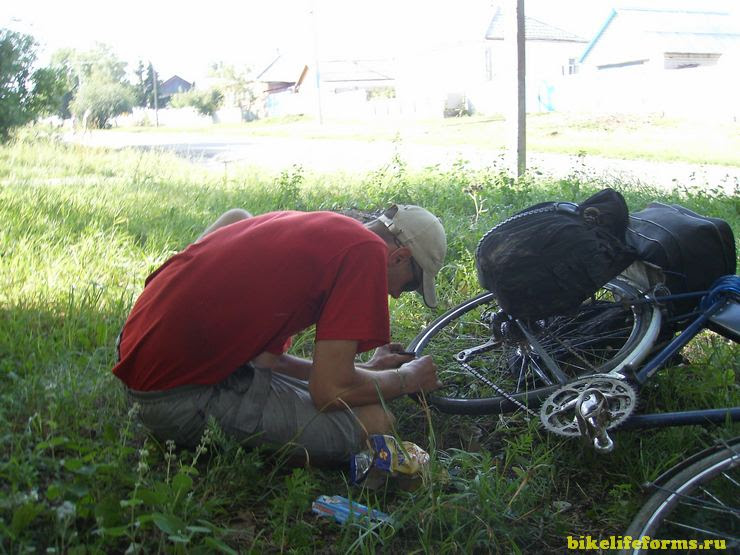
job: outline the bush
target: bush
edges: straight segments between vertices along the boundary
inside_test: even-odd
[[[63,78],[58,71],[50,68],[43,68],[32,71],[32,67],[36,59],[36,43],[33,37],[5,29],[0,29],[0,142],[7,140],[12,130],[36,119],[59,108],[64,90]]]
[[[170,101],[170,106],[175,108],[192,107],[196,109],[200,114],[212,117],[217,110],[221,107],[223,100],[223,95],[220,90],[214,88],[201,91],[193,89],[189,91],[175,94]]]
[[[110,119],[124,113],[131,112],[135,100],[133,91],[127,86],[121,83],[98,81],[93,80],[83,84],[70,105],[72,115],[86,127],[97,128],[104,128],[108,123]]]

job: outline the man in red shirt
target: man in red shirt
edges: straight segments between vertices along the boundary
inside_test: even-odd
[[[439,219],[418,206],[394,206],[368,225],[331,212],[275,212],[253,217],[241,210],[228,211],[197,240],[150,275],[119,337],[119,361],[112,371],[125,384],[129,400],[140,405],[142,422],[161,440],[172,439],[188,447],[196,444],[212,416],[224,431],[249,445],[288,446],[293,453],[307,453],[312,461],[326,462],[344,459],[363,448],[367,434],[389,432],[392,417],[379,403],[408,393],[430,391],[440,386],[433,360],[427,356],[418,359],[400,354],[401,346],[390,342],[387,294],[397,298],[404,292],[418,291],[430,307],[436,306],[434,278],[444,262],[446,236]],[[315,324],[317,330],[312,361],[286,354],[292,335]],[[377,347],[373,356],[365,365],[354,362],[357,354]]]

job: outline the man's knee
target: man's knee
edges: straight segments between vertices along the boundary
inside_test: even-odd
[[[385,410],[379,403],[375,405],[368,405],[360,407],[355,407],[353,411],[369,435],[376,434],[385,434],[391,432],[395,419],[394,415],[390,412]]]
[[[228,225],[235,222],[252,217],[250,213],[245,210],[238,208],[234,208],[226,211],[219,219],[219,221],[224,221],[223,225]]]
[[[196,241],[198,242],[214,231],[220,228],[237,222],[252,217],[250,213],[245,210],[238,208],[233,208],[225,212],[200,235]]]

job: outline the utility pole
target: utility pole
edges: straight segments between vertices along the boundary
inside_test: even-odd
[[[524,0],[509,0],[510,13],[505,30],[505,39],[509,44],[508,52],[512,59],[511,84],[511,104],[508,111],[508,117],[510,137],[509,145],[511,160],[511,173],[516,177],[522,176],[526,170],[526,105],[525,82],[525,34],[524,11]]]
[[[158,127],[158,92],[156,72],[150,60],[150,67],[152,76],[153,86],[153,101],[155,113],[155,127]]]
[[[317,101],[317,106],[318,120],[320,125],[323,124],[323,114],[321,92],[320,72],[319,61],[319,40],[318,35],[317,10],[317,0],[312,0],[311,11],[313,29],[314,49],[314,58]]]

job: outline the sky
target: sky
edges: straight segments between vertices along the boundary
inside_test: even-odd
[[[299,54],[312,58],[318,50],[320,58],[387,57],[411,49],[421,49],[484,34],[492,13],[493,0],[239,0],[211,0],[195,4],[165,0],[129,0],[116,4],[103,0],[2,0],[0,8],[0,26],[33,35],[40,44],[39,62],[44,64],[55,50],[65,47],[89,49],[97,42],[107,43],[133,72],[138,60],[151,61],[163,79],[175,74],[194,82],[206,75],[210,64],[219,61],[258,69],[267,65],[278,52]],[[615,3],[628,0],[525,0],[525,13],[590,40]],[[642,4],[658,3],[679,4],[688,0],[642,0]]]

